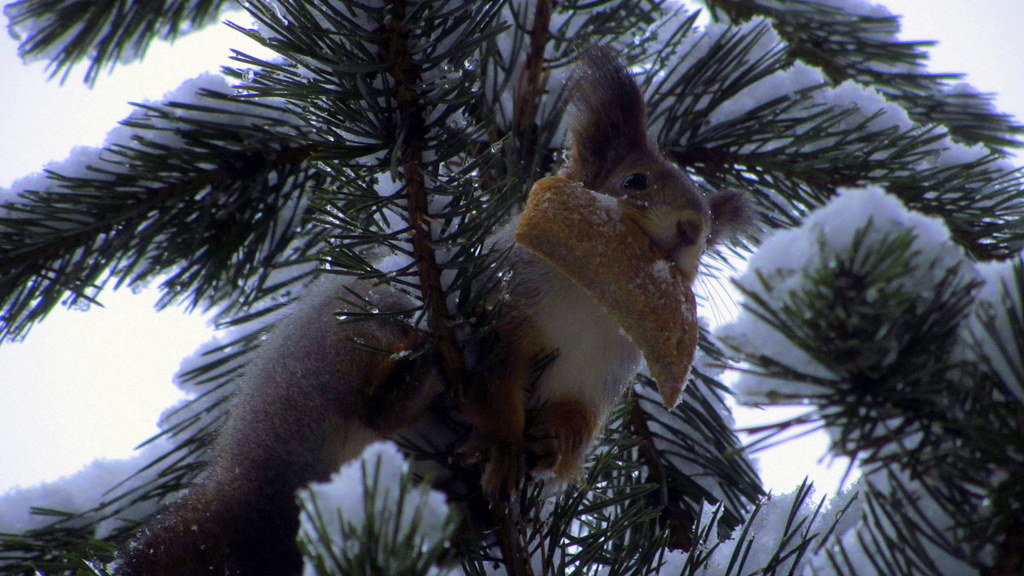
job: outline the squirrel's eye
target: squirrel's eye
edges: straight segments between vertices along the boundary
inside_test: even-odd
[[[629,190],[646,190],[648,186],[647,177],[644,173],[633,173],[626,177],[622,183],[621,188]]]

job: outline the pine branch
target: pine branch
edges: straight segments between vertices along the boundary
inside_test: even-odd
[[[877,88],[888,97],[904,106],[915,120],[923,124],[938,124],[948,127],[953,137],[969,143],[981,143],[1004,155],[1006,148],[1020,148],[1024,127],[1008,115],[993,112],[990,95],[950,91],[945,81],[961,78],[961,74],[933,74],[926,71],[923,63],[928,54],[921,49],[931,46],[933,42],[904,42],[886,39],[899,31],[898,17],[853,14],[843,8],[806,0],[787,0],[783,3],[741,0],[706,0],[714,16],[720,10],[733,21],[742,22],[759,16],[771,20],[781,36],[788,42],[788,56],[821,68],[835,85],[851,79]]]
[[[994,562],[982,570],[983,576],[1007,576],[1024,572],[1024,527],[1021,520],[1024,515],[1024,456],[1020,449],[1024,444],[1024,297],[1024,261],[1019,257],[1001,264],[998,269],[988,271],[986,284],[978,298],[968,340],[971,353],[980,363],[980,373],[972,374],[974,397],[964,404],[968,407],[959,428],[971,448],[977,452],[969,458],[958,458],[966,472],[956,476],[957,480],[975,477],[975,483],[986,495],[987,510],[985,516],[973,526],[972,540],[982,545],[991,543],[994,548]]]
[[[346,465],[328,483],[316,484],[300,492],[302,507],[302,525],[299,541],[307,561],[307,573],[328,576],[367,574],[383,576],[416,576],[426,574],[444,574],[451,552],[448,542],[457,529],[457,515],[440,499],[441,495],[414,483],[412,474],[393,445],[377,444],[371,446],[360,459]]]
[[[694,524],[702,502],[723,503],[722,522],[724,527],[731,528],[740,523],[746,511],[765,494],[749,460],[743,454],[739,443],[719,414],[724,405],[719,390],[725,390],[722,384],[696,369],[679,408],[669,411],[660,406],[652,381],[646,378],[632,388],[624,424],[638,441],[638,455],[645,468],[647,482],[661,488],[653,495],[653,506],[660,512],[659,525],[668,529],[671,536],[670,546],[688,550],[692,544]],[[705,345],[705,354],[719,359],[721,354],[714,346]]]
[[[430,223],[432,219],[428,207],[428,191],[422,166],[424,162],[425,114],[418,91],[420,76],[410,52],[409,32],[405,26],[406,6],[404,0],[392,0],[387,3],[391,12],[384,26],[387,38],[382,59],[387,64],[388,74],[395,80],[391,92],[399,114],[398,123],[404,127],[403,140],[399,143],[398,162],[403,180],[413,256],[419,276],[419,290],[426,309],[428,327],[441,357],[443,368],[449,383],[458,398],[463,398],[466,372],[465,358],[455,331],[453,317],[449,310],[434,249]],[[511,576],[533,576],[518,533],[519,522],[514,504],[508,508],[497,508],[499,538],[504,563]],[[535,20],[535,27],[541,24]]]
[[[531,27],[527,33],[529,40],[527,53],[514,93],[512,128],[514,136],[519,143],[526,157],[536,157],[537,137],[535,123],[545,84],[545,55],[551,35],[550,29],[552,8],[549,0],[536,0]],[[506,568],[511,576],[533,576],[534,572],[525,549],[520,531],[522,520],[519,514],[519,498],[514,498],[507,506],[496,505],[493,512],[497,526],[499,545]]]
[[[442,359],[443,366],[451,387],[460,392],[463,388],[466,369],[464,356],[454,329],[453,317],[448,308],[437,259],[434,250],[430,223],[432,219],[428,206],[428,195],[423,168],[425,149],[425,114],[418,91],[420,75],[411,53],[409,32],[404,23],[407,16],[405,0],[388,1],[390,15],[383,26],[386,38],[381,61],[386,62],[388,74],[395,81],[391,91],[399,114],[398,121],[404,128],[402,142],[400,140],[397,160],[401,175],[405,181],[406,210],[413,253],[420,282],[419,288],[427,313],[427,324]]]
[[[867,176],[871,169],[860,161],[847,167],[840,163],[815,163],[813,168],[790,154],[778,155],[773,151],[767,154],[730,150],[725,147],[697,145],[684,151],[669,152],[679,165],[696,166],[713,181],[743,181],[749,178],[736,179],[736,173],[752,169],[765,172],[772,185],[781,186],[783,180],[798,181],[812,189],[799,194],[809,197],[830,198],[842,187],[855,187],[870,181],[886,182],[888,190],[904,199],[908,205],[924,213],[941,217],[948,223],[955,240],[977,260],[1001,259],[1017,252],[1024,243],[1024,237],[1017,231],[1024,220],[1020,207],[1014,200],[1024,186],[1024,178],[1019,170],[999,168],[997,156],[987,157],[964,165],[935,170],[916,171],[913,178],[893,170],[893,164],[888,164],[884,170],[894,171],[889,177]],[[985,185],[993,196],[997,194],[1006,200],[983,211],[986,217],[965,218],[963,212],[944,198],[928,193],[938,188],[952,190],[976,187]],[[887,141],[899,141],[902,146],[908,145],[904,135],[898,138],[880,137],[873,142],[880,147]],[[924,148],[935,142],[935,137],[922,135],[914,145]],[[976,206],[966,206],[966,210],[977,210]]]
[[[30,325],[46,316],[66,295],[70,303],[95,300],[95,292],[115,277],[118,285],[140,283],[168,273],[160,306],[188,296],[191,307],[229,301],[229,308],[243,309],[259,291],[275,261],[311,257],[308,239],[292,244],[292,240],[307,233],[304,195],[326,179],[309,167],[308,160],[320,146],[279,135],[278,131],[294,131],[282,110],[268,104],[242,103],[218,91],[195,91],[192,80],[183,87],[187,101],[159,106],[143,106],[114,132],[112,143],[102,152],[81,153],[49,176],[41,190],[27,190],[0,215],[0,299],[5,307],[0,318],[0,340],[23,335]],[[196,82],[226,84],[210,75]]]
[[[654,446],[654,438],[647,423],[647,415],[639,406],[639,399],[635,390],[630,388],[628,399],[628,422],[632,434],[641,440],[638,450],[648,470],[647,483],[661,487],[660,494],[663,505],[662,521],[668,528],[671,539],[670,546],[689,552],[692,548],[694,539],[693,531],[696,521],[696,517],[680,505],[681,495],[669,494],[669,481],[665,464]]]
[[[889,574],[945,574],[1017,566],[1012,530],[1024,506],[1016,480],[1024,469],[1020,457],[1022,413],[1020,337],[1024,275],[1017,263],[976,267],[940,233],[934,234],[935,221],[907,211],[892,199],[879,197],[858,206],[862,222],[841,233],[824,223],[833,215],[848,220],[855,212],[842,204],[846,196],[810,216],[799,230],[782,237],[792,246],[818,245],[811,253],[794,257],[794,262],[762,264],[757,255],[751,261],[752,270],[739,285],[747,299],[743,332],[755,334],[770,325],[772,337],[761,334],[742,344],[736,328],[721,335],[755,367],[739,381],[748,402],[808,404],[815,408],[802,417],[778,425],[761,439],[765,440],[796,424],[817,423],[833,436],[832,452],[853,458],[873,483],[865,491],[869,508],[863,528],[845,542],[854,561],[843,554],[827,554],[837,574],[856,574],[864,554],[876,559],[879,572]],[[754,343],[773,339],[773,351]],[[979,293],[979,277],[987,284]]]
[[[770,26],[758,21],[688,40],[703,50],[682,50],[670,41],[650,59],[667,73],[647,80],[652,119],[659,142],[676,162],[691,169],[713,186],[743,188],[764,204],[770,226],[791,226],[809,209],[824,204],[840,187],[879,183],[902,198],[910,207],[944,218],[961,244],[979,259],[1004,257],[1024,246],[1020,223],[1024,220],[1020,190],[1024,187],[1023,175],[994,152],[987,154],[957,149],[940,127],[915,125],[899,118],[902,113],[868,92],[858,99],[834,94],[826,84],[813,84],[785,60],[785,44],[770,42]],[[685,39],[692,21],[685,21],[677,32]],[[732,103],[753,98],[753,102],[737,109]],[[763,95],[751,92],[751,86],[762,86]]]
[[[58,511],[36,510],[40,514],[50,515],[56,518],[55,522],[60,528],[51,529],[49,534],[39,538],[33,533],[16,535],[0,534],[0,541],[4,554],[0,555],[0,568],[7,574],[15,575],[44,574],[81,574],[84,567],[89,565],[83,560],[87,558],[97,563],[106,563],[114,560],[114,546],[108,542],[93,537],[89,530],[63,524],[60,520],[74,518],[74,515]],[[8,557],[10,561],[5,561],[4,555]],[[31,557],[31,562],[24,561]]]
[[[140,193],[138,200],[116,212],[104,215],[104,218],[75,230],[63,231],[0,255],[0,268],[17,270],[24,267],[39,268],[45,267],[41,262],[60,258],[80,249],[85,245],[95,242],[97,237],[116,232],[120,228],[133,225],[138,219],[166,204],[177,204],[207,188],[226,186],[270,170],[290,165],[301,164],[318,151],[321,146],[313,144],[281,148],[269,157],[260,157],[248,151],[243,151],[213,168],[196,174],[189,180],[146,189]],[[26,206],[7,205],[8,210],[29,212]],[[56,181],[66,180],[59,174],[52,173],[51,177]]]
[[[495,256],[479,249],[497,217],[504,217],[508,202],[501,197],[510,186],[499,180],[489,190],[481,190],[477,174],[496,175],[482,169],[494,167],[493,157],[503,152],[496,142],[481,141],[485,132],[443,122],[450,117],[478,113],[481,125],[489,121],[487,108],[475,110],[474,105],[488,106],[470,88],[479,81],[476,70],[459,71],[454,79],[450,64],[486,60],[491,48],[487,44],[499,3],[475,11],[474,19],[446,19],[444,12],[463,8],[393,1],[381,7],[353,6],[330,13],[295,3],[281,4],[289,22],[325,28],[318,38],[332,38],[332,48],[303,46],[310,38],[294,36],[292,28],[270,10],[257,7],[254,15],[264,23],[269,37],[261,40],[321,78],[314,87],[303,86],[307,79],[282,66],[253,61],[263,69],[254,77],[254,94],[275,94],[297,101],[307,115],[323,119],[317,128],[331,144],[319,156],[343,185],[321,196],[321,222],[334,230],[327,261],[337,272],[388,284],[422,301],[422,315],[455,397],[460,399],[467,368],[457,331],[482,295],[477,295],[480,271],[492,265]],[[503,562],[516,574],[530,574],[518,537],[518,523],[503,517],[497,524],[506,536]],[[411,258],[397,269],[377,270],[379,263],[365,256],[368,250],[380,257],[389,253]],[[325,103],[351,91],[352,110]],[[335,70],[359,66],[370,72],[364,77],[337,74]],[[347,141],[361,140],[363,154],[346,155]],[[352,25],[357,22],[380,32],[371,39]],[[448,52],[435,56],[433,46],[448,43]],[[442,280],[441,270],[455,271],[454,280]],[[453,310],[448,307],[450,294],[459,294]],[[380,188],[382,176],[394,183]],[[331,87],[322,100],[316,92]],[[432,48],[413,50],[413,45]]]
[[[142,2],[127,0],[109,0],[101,2],[90,0],[19,0],[4,7],[11,33],[20,40],[19,55],[27,61],[45,59],[52,78],[59,75],[64,82],[73,69],[84,60],[88,61],[84,79],[88,85],[95,84],[103,68],[112,69],[116,64],[141,59],[151,42],[156,39],[171,41],[183,34],[197,30],[217,21],[219,14],[234,2],[227,0],[149,0]]]
[[[730,532],[721,531],[722,505],[715,507],[705,505],[698,512],[695,533],[696,545],[687,555],[676,553],[668,554],[659,573],[692,576],[711,574],[718,576],[789,576],[806,573],[827,574],[815,560],[815,554],[833,554],[836,548],[843,550],[836,534],[845,517],[854,510],[855,498],[851,498],[844,504],[837,502],[833,509],[826,512],[824,500],[813,504],[813,486],[806,479],[794,492],[784,495],[763,497],[753,508],[740,525]]]
[[[807,285],[784,295],[773,294],[771,272],[759,270],[757,286],[741,285],[749,310],[830,373],[816,394],[797,394],[823,410],[818,416],[850,443],[837,445],[834,450],[855,459],[864,452],[865,463],[908,463],[906,451],[892,451],[893,444],[928,430],[934,420],[948,413],[952,392],[949,379],[957,367],[942,360],[957,344],[957,327],[965,318],[976,285],[960,267],[952,267],[927,291],[923,278],[915,285],[928,293],[928,297],[899,293],[903,281],[918,270],[938,269],[936,261],[918,262],[921,247],[914,247],[914,235],[906,230],[875,233],[870,221],[856,233],[848,252],[831,253],[834,249],[822,237],[820,262],[806,272]],[[761,356],[755,362],[765,373],[791,380],[816,381]],[[897,416],[903,425],[895,428],[888,423]]]
[[[1024,520],[1018,520],[1003,528],[1003,536],[1000,542],[997,542],[998,557],[996,561],[991,567],[987,567],[981,571],[981,576],[1017,576],[1024,573]]]

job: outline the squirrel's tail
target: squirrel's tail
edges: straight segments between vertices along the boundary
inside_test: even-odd
[[[115,572],[118,576],[188,576],[234,574],[249,576],[297,576],[302,571],[302,559],[296,543],[299,521],[299,509],[293,490],[261,490],[257,493],[238,487],[228,493],[217,493],[200,483],[178,501],[169,506],[138,533],[122,556]]]

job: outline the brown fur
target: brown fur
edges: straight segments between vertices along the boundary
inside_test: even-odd
[[[592,406],[575,397],[562,397],[546,403],[539,409],[531,430],[539,430],[553,435],[558,454],[550,468],[558,478],[571,479],[579,473],[586,450],[589,446],[599,425],[599,417]],[[545,471],[545,467],[537,467],[536,471]]]
[[[525,432],[526,384],[530,379],[532,363],[530,344],[536,341],[528,326],[516,321],[512,312],[496,330],[498,339],[491,350],[486,350],[491,362],[475,374],[462,403],[466,418],[472,427],[472,434],[461,449],[469,457],[489,464],[481,480],[484,493],[492,499],[515,492],[525,479],[524,455],[522,441]]]

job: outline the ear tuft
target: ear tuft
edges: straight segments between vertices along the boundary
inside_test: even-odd
[[[646,114],[642,94],[638,85],[619,59],[617,53],[607,46],[589,45],[581,50],[578,65],[569,86],[574,112],[570,127],[570,156],[568,164],[562,171],[562,176],[581,181],[587,188],[598,188],[623,159],[638,153],[645,153],[653,149],[646,131]]]
[[[707,246],[712,246],[725,242],[738,235],[750,232],[754,226],[755,222],[756,211],[748,195],[736,190],[725,189],[711,193],[708,198],[712,221],[710,235],[707,242]]]

